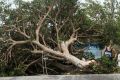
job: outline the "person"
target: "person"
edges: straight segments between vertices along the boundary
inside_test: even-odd
[[[115,50],[112,46],[113,42],[110,40],[109,44],[108,42],[104,49],[104,52],[103,52],[105,56],[109,58],[111,60],[115,60],[117,58],[117,54]]]

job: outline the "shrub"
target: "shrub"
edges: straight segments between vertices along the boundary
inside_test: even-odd
[[[92,68],[91,66],[93,73],[99,73],[97,74],[106,73],[112,73],[117,71],[117,61],[116,60],[112,60],[105,56],[103,56],[95,61],[99,62],[98,63],[97,65],[92,65]]]

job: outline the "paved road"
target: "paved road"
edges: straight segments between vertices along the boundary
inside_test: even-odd
[[[87,75],[47,75],[33,76],[26,76],[12,77],[0,77],[0,80],[120,80],[120,74],[89,74]]]

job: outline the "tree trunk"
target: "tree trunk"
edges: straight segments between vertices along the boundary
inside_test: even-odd
[[[95,60],[89,61],[85,61],[81,60],[78,58],[70,54],[65,54],[64,56],[66,60],[70,61],[71,63],[80,68],[83,68],[87,66],[91,63],[93,62],[91,61],[95,62],[93,61]]]

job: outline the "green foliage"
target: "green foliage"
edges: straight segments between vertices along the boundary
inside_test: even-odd
[[[86,59],[91,60],[95,59],[95,57],[91,52],[88,52],[84,53],[83,57]]]
[[[13,68],[9,68],[10,66],[11,65],[7,65],[5,66],[0,66],[0,76],[19,76],[26,75],[25,71],[26,67],[27,66],[23,65]],[[19,65],[20,65],[20,64],[19,63]]]
[[[92,67],[93,73],[99,73],[97,74],[108,73],[113,73],[117,71],[117,62],[114,60],[112,60],[105,56],[103,56],[103,57],[97,60],[98,61],[98,65],[93,65]]]

